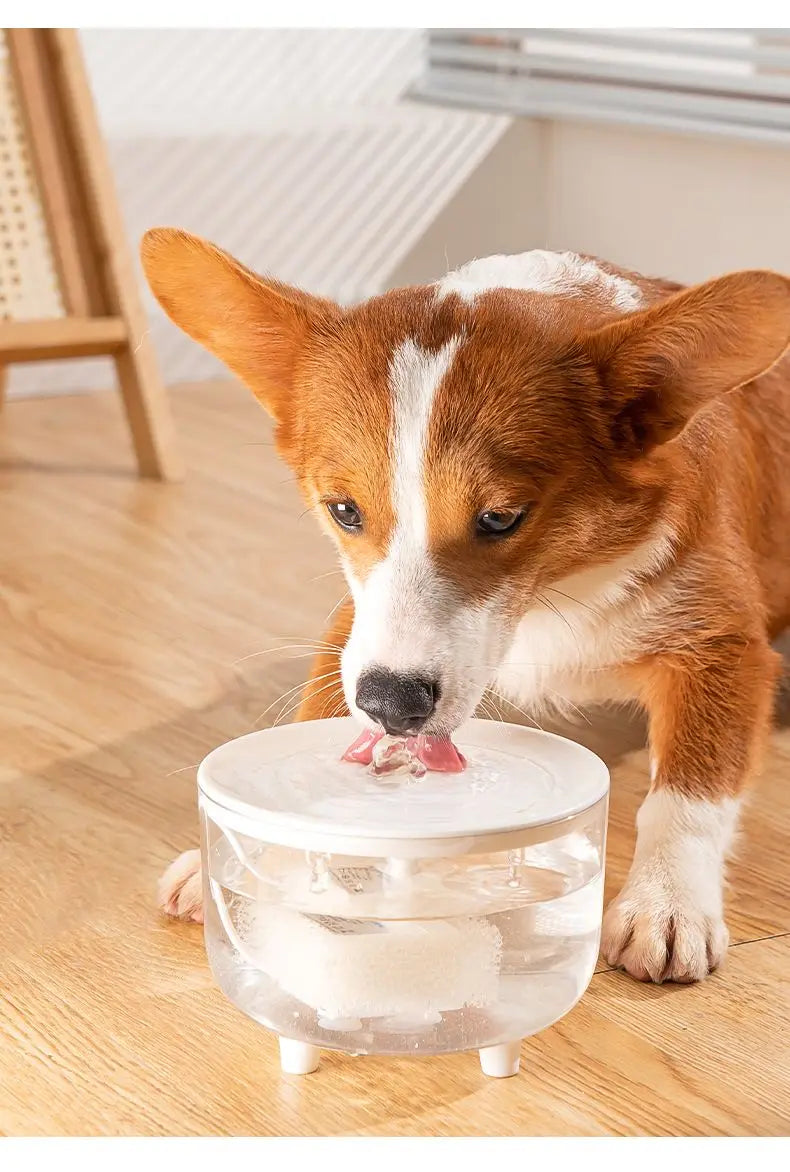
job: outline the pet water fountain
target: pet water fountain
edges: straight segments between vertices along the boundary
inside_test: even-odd
[[[500,1077],[518,1073],[520,1040],[545,1028],[568,1012],[587,988],[597,960],[602,910],[608,771],[595,755],[573,742],[523,727],[484,720],[469,720],[455,736],[467,766],[461,773],[427,772],[406,753],[393,773],[340,759],[359,729],[351,719],[331,719],[284,726],[250,734],[217,748],[201,764],[198,775],[205,895],[205,936],[210,965],[222,990],[243,1012],[279,1035],[282,1069],[300,1075],[317,1068],[321,1047],[360,1054],[434,1054],[477,1049],[484,1073]]]

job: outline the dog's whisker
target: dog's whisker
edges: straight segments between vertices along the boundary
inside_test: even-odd
[[[589,604],[554,587],[544,587],[545,590],[558,595],[588,610],[593,614],[600,618],[604,617],[603,612],[598,608],[594,607]]]
[[[339,608],[350,596],[350,590],[346,590],[339,600],[332,608],[325,618],[324,622],[329,622]]]
[[[278,636],[277,638],[286,642],[279,642],[266,650],[273,650],[283,649],[294,646],[299,647],[308,647],[337,650],[342,650],[342,646],[327,641],[310,636],[292,635],[287,636]]]
[[[287,712],[284,708],[279,712],[273,723],[272,727],[276,727],[281,721],[285,719],[298,709],[302,700],[301,696],[297,698],[296,702],[288,706],[288,701],[286,704]],[[331,680],[326,684],[321,687],[312,691],[309,698],[312,699],[331,688],[342,688],[342,685],[336,680]]]
[[[324,572],[313,577],[308,581],[311,583],[336,575],[341,575],[345,572],[342,569],[339,568]]]
[[[301,641],[301,646],[313,646],[335,651],[341,652],[344,648],[339,645],[322,639],[318,639],[311,636],[305,636],[294,634],[295,635],[281,636],[279,638]]]
[[[477,715],[478,711],[482,711],[484,716],[490,716],[490,709],[486,701],[485,694],[480,697],[476,706],[474,715]]]
[[[328,716],[328,718],[333,719],[339,716],[342,712],[343,708],[345,705],[345,697],[343,696],[337,699],[334,704],[331,711]]]
[[[531,722],[539,731],[545,731],[535,718],[528,712],[505,695],[489,687],[486,692],[499,699],[519,713],[527,720]]]
[[[280,652],[299,649],[306,649],[304,655],[289,656],[288,659],[294,659],[303,658],[320,653],[324,653],[327,649],[314,647],[309,644],[300,644],[296,643],[283,646],[269,648],[248,654],[237,659],[232,662],[231,666],[236,666],[251,659]]]
[[[576,631],[564,613],[552,602],[541,594],[536,596],[564,622],[572,636],[578,648],[580,648]]]
[[[479,702],[485,714],[491,719],[495,721],[503,722],[504,718],[502,713],[495,704],[492,698],[485,692]]]
[[[495,695],[499,695],[498,693],[494,693],[488,688],[486,692],[488,702],[494,712],[495,718],[502,722],[506,721],[505,715],[500,705],[496,702]]]
[[[328,672],[304,683],[300,689],[293,689],[290,696],[286,697],[273,723],[276,725],[284,716],[285,709],[289,709],[287,714],[296,710],[305,698],[307,688],[323,679],[329,679],[328,683],[319,688],[311,689],[308,697],[312,698],[332,686],[343,686],[339,678],[340,672]]]
[[[284,701],[286,705],[292,697],[294,693],[299,692],[307,688],[310,683],[316,682],[331,677],[340,676],[340,670],[333,670],[317,677],[312,680],[300,681],[277,696],[258,717],[254,723],[255,728],[272,708]]]
[[[593,725],[590,717],[577,705],[561,693],[553,689],[547,687],[546,690],[559,700],[557,707],[563,706],[567,706],[573,710],[588,724]]]
[[[321,712],[322,718],[336,718],[345,701],[345,697],[341,690],[341,695],[334,699],[331,695],[322,703]],[[331,711],[327,714],[327,705],[331,703]]]
[[[301,653],[287,656],[286,662],[301,660],[306,658],[313,659],[319,654],[326,654],[323,652],[318,652],[314,649],[312,649]],[[252,655],[246,657],[242,660],[238,660],[234,662],[233,666],[247,659],[253,658],[256,656]],[[265,653],[257,653],[261,655]]]
[[[479,670],[485,672],[505,670],[514,667],[533,667],[551,669],[554,665],[549,663],[534,661],[519,661],[505,660],[501,662],[489,665],[482,665]]]

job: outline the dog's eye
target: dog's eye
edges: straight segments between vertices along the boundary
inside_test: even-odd
[[[343,501],[329,502],[327,506],[328,512],[339,526],[348,531],[360,530],[362,523],[362,517],[356,505],[351,501]]]
[[[490,537],[499,537],[508,535],[516,531],[525,517],[525,509],[503,509],[485,511],[476,517],[476,530],[479,535]]]

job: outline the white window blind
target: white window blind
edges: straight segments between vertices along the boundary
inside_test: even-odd
[[[430,30],[427,36],[427,68],[413,88],[410,96],[432,102],[525,115],[653,125],[667,129],[790,142],[790,29],[654,29],[468,29],[460,30]]]

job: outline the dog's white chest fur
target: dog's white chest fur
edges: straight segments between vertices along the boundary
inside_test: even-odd
[[[671,557],[671,541],[667,535],[659,534],[628,555],[609,564],[576,574],[545,590],[545,601],[534,604],[520,621],[512,643],[497,674],[495,688],[519,705],[536,709],[545,706],[563,708],[599,701],[631,698],[623,683],[614,676],[614,669],[635,659],[645,647],[646,604],[637,582],[639,575],[658,570]]]
[[[518,705],[533,711],[549,706],[564,710],[576,705],[618,698],[611,676],[612,669],[630,657],[636,646],[635,633],[627,622],[603,623],[584,613],[583,609],[557,599],[562,618],[543,604],[536,605],[519,624],[514,640],[497,674],[495,688]]]

